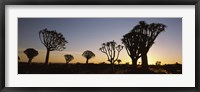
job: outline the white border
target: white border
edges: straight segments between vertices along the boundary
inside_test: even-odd
[[[5,86],[8,87],[195,87],[195,5],[176,5],[156,6],[150,5],[146,6],[136,5],[125,5],[127,6],[119,5],[121,6],[116,5],[108,6],[110,5],[104,6],[101,5],[97,6],[93,5],[93,6],[70,5],[62,6],[53,6],[47,5],[43,6],[41,5],[37,6],[29,5],[6,5],[5,15],[6,19],[5,27],[6,39],[6,44],[6,48],[5,67],[6,65],[5,74]],[[119,74],[113,75],[112,74],[106,75],[93,74],[85,75],[76,74],[78,75],[69,74],[59,75],[60,74],[54,75],[55,74],[48,75],[42,74],[38,75],[28,74],[27,75],[19,74],[18,76],[17,71],[18,67],[17,66],[17,50],[18,50],[17,45],[17,27],[18,17],[46,17],[44,18],[51,17],[183,17],[183,31],[182,35],[183,39],[183,59],[183,74],[177,75],[175,74],[171,75],[169,74],[163,75],[155,74],[157,75],[147,74],[123,74],[117,75]]]

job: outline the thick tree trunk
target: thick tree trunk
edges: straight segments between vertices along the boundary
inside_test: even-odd
[[[29,58],[28,64],[30,64],[32,60],[33,59]]]
[[[137,60],[132,59],[132,71],[135,72],[137,68]]]
[[[47,49],[46,58],[45,63],[47,66],[48,63],[50,50]]]
[[[114,63],[111,63],[112,73],[114,73],[115,72]]]
[[[148,62],[147,53],[143,53],[141,54],[142,58],[141,56],[142,62],[142,69],[144,70],[148,70]]]
[[[88,64],[88,59],[86,59],[86,64]]]

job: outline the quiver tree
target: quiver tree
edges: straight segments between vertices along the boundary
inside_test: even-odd
[[[91,51],[87,50],[83,52],[82,56],[86,58],[86,64],[88,64],[89,59],[92,59],[90,58],[95,57],[95,54]]]
[[[30,64],[33,58],[37,56],[38,55],[38,51],[32,48],[29,48],[24,51],[24,52],[27,56],[29,58],[28,63]],[[18,56],[18,58],[19,58],[19,57]]]
[[[101,48],[99,49],[101,52],[106,54],[108,59],[107,61],[109,61],[111,63],[112,67],[112,71],[114,71],[114,64],[118,59],[120,51],[123,49],[123,46],[119,45],[118,46],[114,40],[106,43],[103,43]]]
[[[48,64],[49,55],[50,51],[61,51],[65,49],[65,44],[68,43],[65,39],[61,33],[57,33],[55,30],[49,31],[48,29],[44,29],[39,32],[39,37],[42,44],[46,47],[47,51],[46,55],[45,64]]]
[[[156,61],[155,65],[160,66],[161,65],[161,61]]]
[[[64,55],[66,61],[66,65],[67,64],[75,58],[70,54],[65,54],[67,55]]]
[[[139,51],[141,54],[142,64],[142,68],[144,69],[148,69],[148,61],[147,54],[152,45],[153,45],[156,38],[161,32],[165,31],[166,25],[159,23],[154,23],[148,24],[144,21],[140,21],[138,25],[137,25],[132,29],[130,33],[134,35],[136,34],[140,35],[139,40],[138,38],[138,43],[140,47],[139,50]]]
[[[122,62],[119,58],[118,61],[117,59],[118,65]]]
[[[132,60],[132,69],[134,72],[137,67],[137,60],[141,57],[141,53],[140,50],[141,46],[140,39],[142,39],[142,38],[141,34],[131,32],[126,34],[123,36],[122,42],[124,45],[128,55],[129,55]]]

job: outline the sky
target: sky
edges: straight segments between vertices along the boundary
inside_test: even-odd
[[[166,25],[167,27],[165,31],[159,34],[155,41],[155,42],[148,52],[148,64],[155,64],[156,61],[161,61],[162,64],[173,64],[177,62],[182,64],[182,18],[18,18],[18,55],[20,58],[20,62],[28,62],[28,59],[24,52],[27,48],[33,48],[39,52],[39,55],[34,58],[31,62],[37,62],[44,63],[46,55],[46,48],[41,42],[39,38],[39,31],[46,28],[49,30],[55,30],[60,33],[62,33],[65,38],[68,42],[66,45],[66,49],[62,51],[50,51],[49,62],[52,63],[66,63],[64,56],[66,54],[70,54],[74,56],[74,60],[69,63],[85,63],[86,59],[81,55],[84,51],[88,50],[92,51],[95,55],[95,57],[90,59],[88,63],[100,63],[104,62],[108,63],[106,54],[102,53],[99,49],[102,45],[102,43],[108,42],[114,40],[118,44],[123,45],[121,40],[124,35],[129,32],[134,26],[138,24],[139,21],[146,21],[147,24],[154,23],[161,23]],[[122,63],[127,63],[131,64],[131,59],[128,55],[125,47],[120,53],[119,57],[122,61]],[[141,62],[140,58],[137,62]]]

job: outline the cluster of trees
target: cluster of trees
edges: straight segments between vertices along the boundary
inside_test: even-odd
[[[133,28],[130,32],[124,35],[123,34],[122,43],[125,46],[119,45],[117,45],[115,41],[110,41],[102,44],[102,47],[98,49],[107,56],[107,61],[109,61],[112,67],[113,72],[114,70],[114,64],[117,60],[118,64],[122,61],[119,59],[119,55],[123,48],[125,48],[128,54],[132,60],[132,67],[133,71],[135,71],[137,67],[137,62],[140,57],[142,61],[141,63],[143,71],[148,69],[148,61],[147,54],[150,49],[154,43],[154,42],[156,38],[161,32],[165,31],[166,25],[159,23],[154,23],[148,24],[144,21],[140,21],[139,24],[134,27]],[[48,64],[49,56],[50,52],[53,51],[61,51],[65,49],[66,47],[64,46],[68,43],[65,39],[64,37],[61,33],[57,33],[55,30],[49,31],[48,29],[44,29],[39,32],[39,36],[41,43],[45,46],[47,51],[46,55],[45,64]],[[26,54],[29,59],[28,63],[31,63],[31,61],[34,57],[38,55],[38,51],[32,48],[29,48],[24,51],[25,55]],[[86,63],[87,65],[90,58],[95,57],[95,54],[91,51],[87,50],[83,52],[82,56],[86,58]],[[64,55],[67,64],[75,58],[70,54],[69,54]]]
[[[128,54],[132,60],[132,64],[133,72],[136,69],[137,65],[137,61],[141,56],[142,64],[142,69],[144,70],[148,70],[148,61],[147,54],[150,49],[154,43],[154,42],[156,38],[161,32],[165,31],[166,25],[159,23],[154,23],[148,24],[144,21],[140,21],[139,24],[134,27],[133,28],[131,31],[123,36],[122,42],[124,45]]]
[[[139,24],[134,27],[133,28],[130,32],[124,35],[122,39],[122,45],[123,43],[125,48],[127,52],[127,53],[130,57],[132,60],[132,70],[135,71],[137,67],[137,62],[140,57],[142,60],[142,70],[148,70],[148,61],[147,54],[150,49],[154,43],[154,42],[157,37],[161,32],[165,31],[166,25],[159,23],[154,23],[148,24],[144,21],[140,21]],[[119,54],[120,52],[123,48],[123,46],[119,45],[115,45],[117,44],[113,41],[105,43],[103,43],[101,49],[100,47],[100,51],[106,54],[108,58],[108,60],[111,64],[113,67],[113,65],[118,59]],[[116,53],[117,51],[117,55],[115,55]]]
[[[33,58],[37,56],[39,54],[38,51],[33,48],[29,48],[24,51],[24,52],[26,55],[28,59],[28,64],[30,64]],[[91,51],[87,50],[83,52],[82,56],[86,58],[86,64],[88,64],[89,59],[92,59],[90,58],[95,57],[95,54]],[[65,54],[64,57],[66,61],[66,65],[67,64],[74,59],[73,55],[69,54]],[[20,60],[20,58],[18,55],[18,60]],[[47,64],[48,64],[48,62],[48,61],[44,63]],[[47,53],[48,55],[50,54],[48,53]],[[48,58],[46,59],[48,60]]]
[[[46,55],[45,64],[47,65],[49,61],[49,57],[50,51],[62,51],[66,48],[65,45],[67,43],[68,43],[65,39],[63,35],[60,33],[58,33],[54,30],[53,30],[44,29],[39,32],[39,36],[41,43],[45,46],[47,51]],[[24,52],[29,60],[28,61],[29,65],[31,63],[32,59],[38,55],[39,54],[38,51],[33,48],[29,48],[24,51]],[[87,50],[83,52],[82,56],[86,58],[86,64],[88,64],[89,59],[92,59],[90,58],[95,57],[95,54],[91,51]],[[64,54],[65,61],[66,59],[66,64],[67,64],[75,58],[70,54],[66,54],[65,56]],[[20,57],[18,57],[18,60],[20,60]]]

